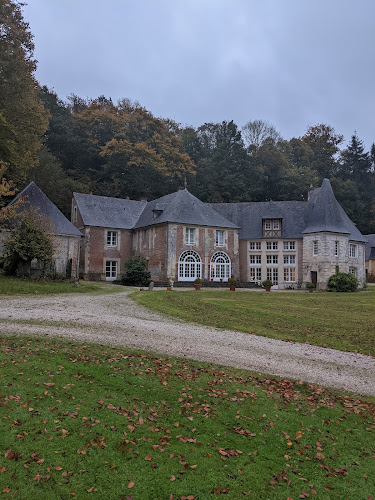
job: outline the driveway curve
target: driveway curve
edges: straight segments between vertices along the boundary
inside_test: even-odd
[[[104,295],[88,295],[80,294],[31,297],[4,297],[0,299],[0,330],[2,334],[47,335],[82,341],[144,349],[159,353],[240,368],[282,377],[286,377],[320,385],[375,396],[375,359],[369,356],[338,351],[331,349],[283,341],[231,331],[225,331],[172,319],[150,311],[134,303],[128,296],[130,291]]]

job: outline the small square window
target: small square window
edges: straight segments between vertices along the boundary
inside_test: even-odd
[[[278,242],[276,241],[267,241],[267,250],[278,250]]]
[[[288,251],[289,250],[295,250],[295,241],[284,241],[283,244],[283,249]]]
[[[260,249],[261,251],[261,242],[250,242],[250,250],[254,251],[255,250],[259,251]]]

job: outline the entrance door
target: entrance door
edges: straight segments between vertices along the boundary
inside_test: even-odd
[[[311,283],[313,283],[316,287],[317,281],[317,272],[315,271],[311,271]]]

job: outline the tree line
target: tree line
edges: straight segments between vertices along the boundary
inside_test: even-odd
[[[33,38],[28,26],[23,19],[20,5],[12,0],[3,0],[0,5],[0,171],[5,186],[1,193],[5,202],[9,184],[17,191],[32,179],[64,213],[69,217],[72,191],[87,192],[107,196],[154,199],[171,192],[186,184],[191,192],[205,202],[229,202],[279,200],[304,200],[311,186],[318,187],[325,176],[330,179],[337,199],[361,231],[366,234],[375,232],[375,144],[366,152],[362,141],[354,132],[347,147],[343,147],[344,137],[327,124],[310,125],[302,136],[285,140],[274,126],[263,120],[250,120],[242,128],[232,121],[204,124],[199,127],[186,126],[169,119],[156,117],[139,103],[124,98],[116,103],[104,96],[88,100],[72,94],[65,102],[52,90],[38,84],[34,76],[36,65],[33,55]]]

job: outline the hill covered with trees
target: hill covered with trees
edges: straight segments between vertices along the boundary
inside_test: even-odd
[[[310,125],[302,136],[287,140],[267,121],[250,119],[242,128],[231,120],[218,123],[206,123],[197,128],[177,123],[167,118],[156,117],[139,103],[124,98],[115,104],[109,97],[101,96],[88,100],[72,94],[65,102],[52,90],[38,84],[34,76],[36,65],[33,56],[32,34],[22,16],[20,6],[12,0],[3,0],[0,7],[0,174],[18,191],[32,179],[64,213],[69,216],[72,192],[77,191],[107,196],[154,199],[177,189],[186,182],[189,190],[204,202],[228,202],[278,200],[304,200],[311,185],[317,187],[325,176],[330,178],[337,199],[363,233],[375,233],[375,144],[366,152],[362,141],[354,132],[347,147],[343,148],[344,138],[327,124]]]

